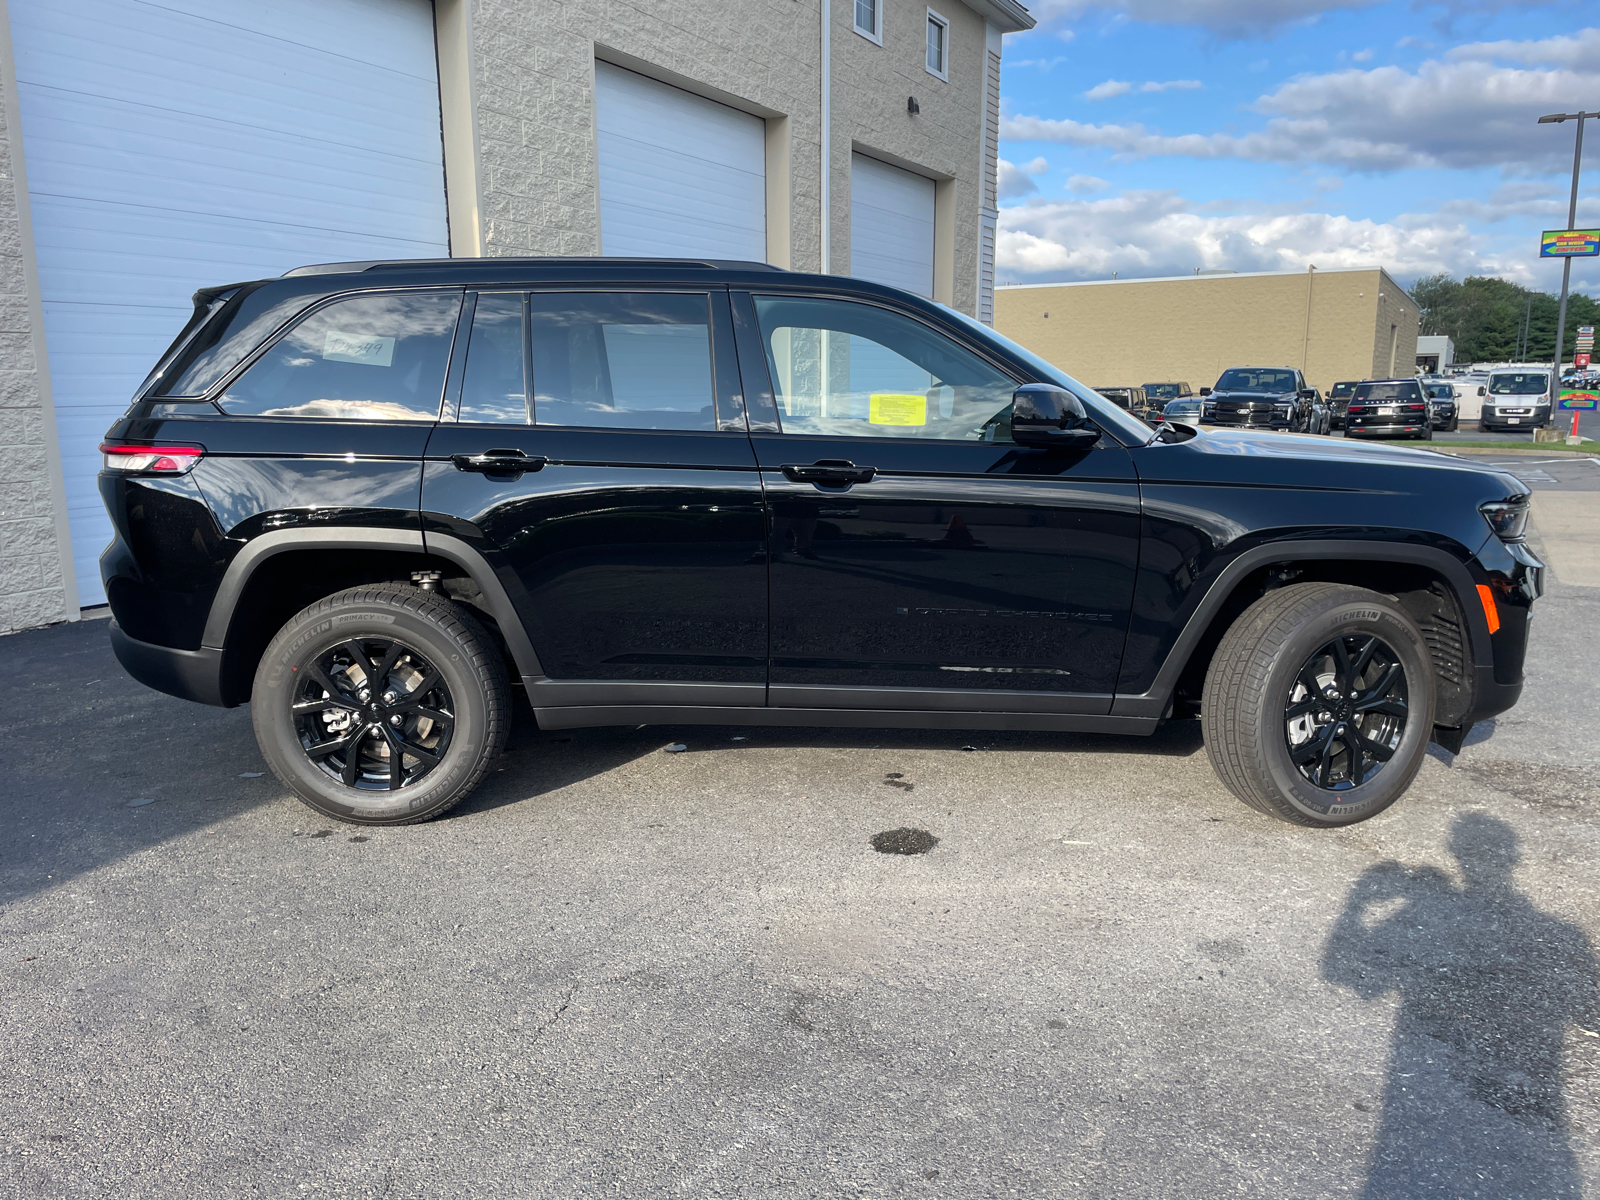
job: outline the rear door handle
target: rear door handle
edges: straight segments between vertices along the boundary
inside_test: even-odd
[[[877,469],[872,466],[859,466],[847,460],[820,460],[813,464],[784,464],[780,469],[786,478],[796,483],[810,483],[836,486],[870,482],[874,478]]]
[[[451,456],[451,461],[458,470],[488,474],[503,474],[520,475],[527,472],[538,472],[550,462],[546,456],[528,456],[518,449],[491,449],[479,454],[456,454]]]

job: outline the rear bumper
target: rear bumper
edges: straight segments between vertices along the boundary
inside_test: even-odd
[[[114,654],[130,676],[150,688],[184,699],[215,706],[233,707],[222,699],[222,663],[224,651],[217,649],[179,650],[130,638],[113,619],[108,629]]]
[[[1356,418],[1346,422],[1346,434],[1352,437],[1413,437],[1426,434],[1431,426],[1426,421],[1406,423],[1398,421],[1374,420]]]

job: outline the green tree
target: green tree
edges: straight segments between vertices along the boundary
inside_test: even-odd
[[[1422,310],[1421,332],[1426,335],[1448,335],[1455,344],[1457,361],[1515,361],[1524,322],[1528,324],[1525,361],[1540,362],[1552,359],[1559,306],[1558,298],[1497,277],[1469,276],[1458,282],[1445,273],[1418,278],[1410,293]],[[1599,324],[1600,302],[1583,293],[1569,293],[1564,358],[1572,356],[1578,326]]]

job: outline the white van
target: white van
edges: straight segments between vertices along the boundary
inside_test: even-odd
[[[1449,380],[1456,395],[1458,419],[1475,423],[1479,419],[1482,406],[1487,393],[1489,378],[1487,373],[1474,372]]]
[[[1551,370],[1496,370],[1491,372],[1479,419],[1480,430],[1542,428],[1550,422],[1553,403]]]

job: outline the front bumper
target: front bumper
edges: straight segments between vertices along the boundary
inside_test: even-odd
[[[180,650],[137,640],[125,633],[113,619],[108,626],[112,649],[120,664],[137,681],[153,689],[184,699],[221,707],[233,707],[223,699],[222,684],[223,651],[219,649]]]
[[[1551,418],[1551,409],[1549,405],[1538,406],[1505,406],[1487,407],[1481,412],[1479,423],[1481,428],[1532,428],[1548,424]]]

